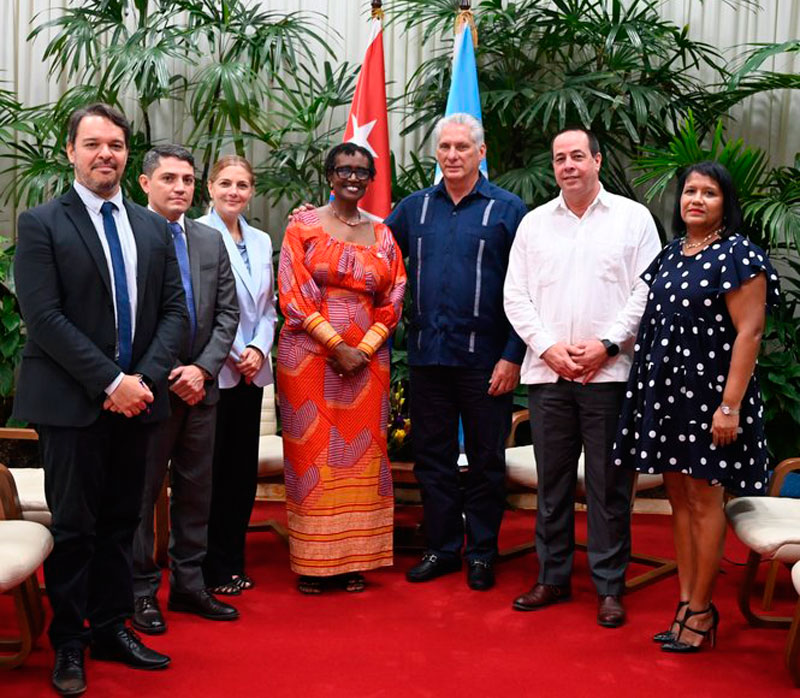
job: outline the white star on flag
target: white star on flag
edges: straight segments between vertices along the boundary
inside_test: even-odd
[[[349,141],[366,149],[377,159],[379,157],[377,152],[371,146],[368,139],[371,132],[378,120],[373,120],[363,125],[359,126],[356,115],[352,115],[351,118],[352,119],[353,133]]]

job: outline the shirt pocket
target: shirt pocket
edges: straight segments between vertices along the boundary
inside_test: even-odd
[[[538,243],[528,247],[527,256],[530,289],[546,289],[563,277],[563,272],[565,264],[565,255],[544,244]]]
[[[628,256],[625,246],[618,244],[604,244],[593,247],[594,256],[597,261],[597,274],[602,281],[612,284],[621,284],[626,281],[627,271],[626,260]]]

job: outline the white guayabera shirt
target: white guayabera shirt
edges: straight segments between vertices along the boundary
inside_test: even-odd
[[[646,302],[648,287],[639,277],[662,248],[653,218],[646,207],[627,198],[610,193],[602,188],[581,219],[568,209],[562,195],[528,213],[521,222],[512,247],[504,289],[504,308],[509,321],[528,347],[521,370],[521,382],[528,384],[556,382],[559,376],[539,357],[556,342],[572,343],[590,339],[607,339],[621,346],[621,353],[607,361],[591,382],[626,381],[631,365],[634,339]]]

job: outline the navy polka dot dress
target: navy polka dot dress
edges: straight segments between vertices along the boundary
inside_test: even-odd
[[[753,374],[742,401],[738,437],[731,445],[715,447],[711,438],[711,418],[721,401],[736,333],[726,306],[724,294],[764,271],[767,276],[767,305],[777,304],[780,294],[777,275],[764,251],[739,234],[717,242],[693,256],[683,256],[680,239],[668,244],[641,276],[651,288],[637,338],[634,360],[628,383],[612,457],[614,464],[646,473],[681,472],[716,484],[720,483],[736,494],[763,494],[768,481],[768,456],[763,424],[763,409],[757,377]]]

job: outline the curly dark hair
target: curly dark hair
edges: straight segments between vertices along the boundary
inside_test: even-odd
[[[368,161],[368,168],[370,175],[370,179],[374,179],[376,172],[376,168],[373,156],[371,152],[362,146],[351,142],[345,142],[335,146],[327,153],[324,164],[324,171],[326,178],[330,178],[333,173],[336,166],[336,159],[340,154],[347,155],[351,155],[360,154],[366,157]]]
[[[678,178],[676,196],[673,212],[672,227],[676,238],[684,235],[686,231],[686,225],[681,216],[681,197],[686,181],[691,173],[697,173],[711,178],[719,185],[723,199],[723,217],[722,221],[723,229],[719,234],[722,240],[738,232],[742,232],[743,222],[743,216],[737,193],[731,176],[727,169],[718,162],[704,161],[689,166],[681,172]]]

